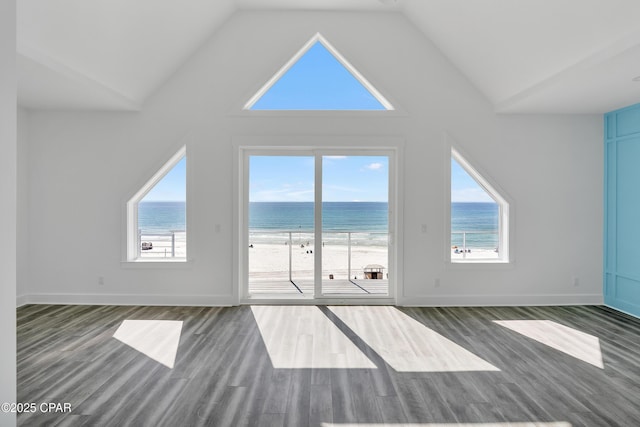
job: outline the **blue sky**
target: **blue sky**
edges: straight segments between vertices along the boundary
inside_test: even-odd
[[[173,167],[161,181],[157,183],[151,191],[144,197],[142,201],[186,201],[186,157],[185,157]]]
[[[323,200],[328,201],[387,201],[388,189],[388,158],[383,156],[324,156],[323,161]],[[250,163],[250,201],[313,201],[314,165],[314,157],[284,156],[252,156]],[[186,158],[183,158],[145,197],[142,201],[186,201]],[[459,164],[452,158],[451,163],[451,202],[493,202],[493,200]]]
[[[388,158],[384,156],[324,156],[323,161],[323,201],[381,201],[386,202],[388,198]],[[253,202],[276,201],[290,201],[309,202],[314,201],[314,159],[311,155],[307,157],[281,156],[251,156],[250,161],[250,191],[249,200]]]
[[[452,158],[451,161],[451,202],[495,202],[478,183]]]
[[[254,110],[385,110],[384,106],[319,42],[316,42],[255,104],[250,108]]]
[[[320,43],[316,43],[252,108],[259,109],[379,109],[384,108]],[[323,200],[328,201],[388,201],[388,161],[387,157],[367,156],[330,156],[323,159]],[[250,170],[250,201],[314,201],[314,157],[270,156],[252,156]],[[186,159],[182,159],[145,197],[143,201],[186,201]],[[453,158],[451,164],[451,202],[494,202],[489,196]]]

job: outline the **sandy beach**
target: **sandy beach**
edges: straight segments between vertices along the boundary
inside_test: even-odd
[[[145,250],[141,251],[140,256],[142,259],[147,258],[172,258],[172,237],[169,233],[161,235],[154,235],[150,234],[142,235],[142,242],[147,242],[152,243],[153,246],[151,250]],[[175,232],[175,258],[182,258],[186,257],[186,232],[182,231],[183,232]]]
[[[451,254],[451,260],[456,261],[466,259],[470,260],[487,259],[499,259],[499,254],[493,249],[476,249],[474,248],[469,250],[471,251],[466,253],[458,252],[460,253],[455,253],[455,249],[452,249]]]
[[[249,248],[249,276],[251,280],[271,280],[279,278],[288,278],[289,264],[289,246],[284,244],[254,244],[253,248]],[[388,270],[388,252],[386,247],[376,246],[364,246],[352,245],[351,252],[351,278],[356,277],[360,279],[364,279],[364,268],[371,264],[378,264],[384,267],[384,279]],[[344,245],[327,245],[322,249],[323,265],[323,277],[328,278],[330,274],[334,274],[334,279],[348,279],[348,247]],[[312,245],[303,247],[294,244],[291,249],[293,276],[298,279],[313,279],[314,257]]]
[[[249,251],[250,278],[255,279],[272,279],[284,277],[288,279],[289,259],[289,246],[285,244],[278,244],[256,243]],[[384,266],[384,278],[387,278],[388,266],[387,247],[352,244],[351,250],[351,277],[364,278],[364,269],[367,265],[376,264]],[[326,244],[323,249],[323,277],[333,273],[335,279],[348,279],[348,247],[344,245],[336,245]],[[312,279],[314,262],[313,245],[302,247],[294,243],[291,249],[292,259],[292,267],[295,277],[302,279]],[[170,235],[154,236],[143,236],[143,241],[153,243],[153,249],[140,252],[142,258],[170,258],[172,250],[172,239]],[[467,259],[471,260],[484,259],[497,259],[499,254],[491,249],[473,249],[465,254],[456,252],[452,248],[451,255],[452,261]],[[186,257],[186,232],[175,232],[175,257]]]

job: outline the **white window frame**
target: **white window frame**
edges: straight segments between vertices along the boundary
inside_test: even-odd
[[[448,143],[447,148],[446,168],[447,178],[445,181],[447,184],[446,222],[447,238],[446,237],[445,259],[450,265],[477,264],[510,264],[513,260],[511,247],[510,243],[512,234],[511,229],[513,221],[511,217],[512,205],[502,190],[498,190],[498,186],[489,181],[487,174],[480,171],[468,160],[468,156],[462,154],[459,149]],[[451,256],[451,249],[452,245],[451,234],[451,159],[455,160],[495,202],[498,206],[498,237],[499,257],[495,258],[470,258],[456,259]]]
[[[354,304],[396,304],[403,292],[403,250],[402,175],[397,172],[399,163],[403,157],[404,140],[397,137],[385,137],[333,136],[329,137],[307,136],[298,137],[284,136],[236,136],[234,140],[234,164],[237,168],[234,172],[234,227],[236,234],[234,241],[234,296],[240,304],[266,303],[270,304],[281,303],[343,303],[347,301]],[[384,155],[389,157],[389,240],[389,267],[394,273],[389,282],[389,295],[363,297],[352,295],[324,295],[317,287],[321,285],[321,275],[320,262],[322,255],[321,246],[314,249],[316,263],[315,296],[308,297],[274,296],[253,296],[249,294],[248,271],[248,249],[249,157],[256,155],[293,155],[314,156],[316,160],[315,177],[316,187],[321,184],[322,170],[317,167],[323,155]],[[316,205],[321,199],[321,190],[316,192]]]
[[[132,263],[178,263],[187,261],[189,240],[188,235],[188,230],[185,230],[187,234],[187,245],[185,257],[161,258],[141,258],[141,249],[138,243],[138,205],[142,200],[183,158],[187,159],[186,171],[188,176],[189,169],[187,155],[187,148],[185,144],[131,197],[126,204],[126,258],[125,262]],[[188,229],[188,219],[185,227]],[[187,190],[187,202],[189,197]],[[188,178],[187,180],[187,189],[188,187]]]
[[[283,111],[306,112],[312,111],[327,112],[344,111],[342,110],[251,110],[258,100],[270,90],[274,84],[282,78],[297,61],[305,55],[309,49],[318,42],[322,44],[349,72],[370,93],[384,108],[383,112],[391,112],[396,110],[393,104],[378,90],[332,45],[320,33],[316,33],[310,40],[306,42],[300,50],[275,73],[244,105],[242,110],[247,111],[263,113],[272,113],[275,111]],[[376,110],[343,110],[346,112],[376,112]]]

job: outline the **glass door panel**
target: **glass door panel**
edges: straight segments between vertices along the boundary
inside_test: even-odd
[[[389,295],[389,289],[389,156],[322,156],[322,258],[321,291],[322,295],[347,295],[352,296]]]
[[[248,290],[250,295],[262,294],[290,296],[313,295],[314,289],[314,256],[313,252],[315,236],[314,218],[315,206],[315,163],[314,156],[287,156],[253,155],[249,157],[248,250]]]

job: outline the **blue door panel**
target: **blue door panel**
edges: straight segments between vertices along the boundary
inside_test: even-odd
[[[606,304],[612,307],[640,317],[640,104],[605,114],[605,179],[604,268],[603,293]]]

